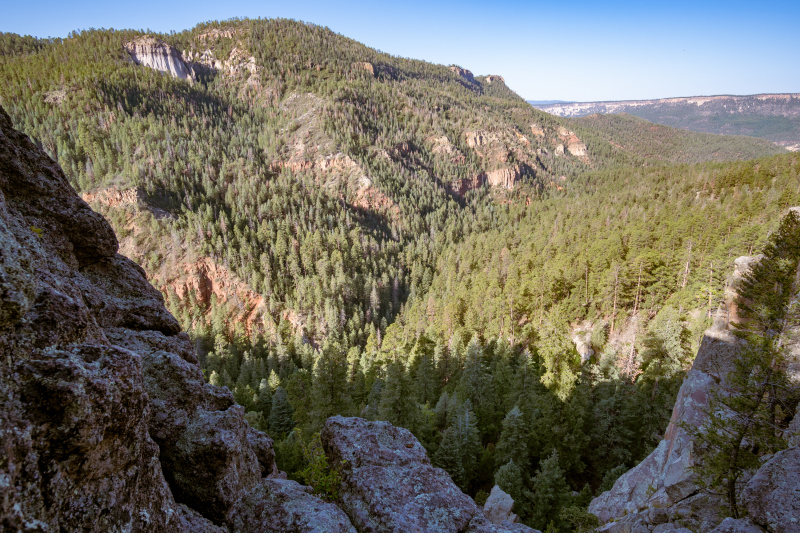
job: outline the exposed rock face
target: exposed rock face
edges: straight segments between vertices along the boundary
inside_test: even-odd
[[[166,281],[162,288],[164,292],[170,291],[175,293],[181,301],[193,294],[196,300],[204,305],[208,305],[211,301],[212,294],[221,302],[226,302],[230,299],[235,299],[242,314],[236,319],[245,325],[249,331],[255,323],[263,321],[262,314],[267,310],[263,296],[255,292],[243,281],[227,268],[208,257],[203,257],[194,262],[183,265],[183,275]]]
[[[496,75],[489,75],[487,76],[486,77],[486,82],[489,84],[500,82],[504,83],[504,79],[502,76]]]
[[[486,145],[489,141],[489,137],[487,133],[483,131],[466,131],[465,135],[467,143],[470,148],[473,148]]]
[[[531,126],[531,130],[532,134],[538,137],[543,137],[545,134],[544,130],[540,125],[536,124],[532,124]]]
[[[474,77],[472,72],[468,70],[455,65],[453,65],[447,68],[454,73],[471,83],[474,83]]]
[[[763,533],[764,531],[762,528],[754,524],[749,518],[739,519],[735,519],[728,517],[719,525],[709,533]]]
[[[192,80],[192,74],[186,65],[179,51],[160,40],[152,37],[145,36],[124,44],[125,49],[137,65],[142,65],[163,72],[168,72],[174,77],[190,81]]]
[[[243,409],[235,405],[230,391],[205,384],[188,336],[181,332],[176,319],[165,310],[162,295],[147,283],[142,268],[117,253],[117,241],[108,223],[75,194],[59,167],[21,134],[13,130],[8,116],[0,109],[0,443],[0,530],[171,531],[221,531],[209,519],[223,526],[232,507],[247,515],[243,497],[258,487],[267,492],[273,487],[263,479],[275,470],[271,439],[245,424]],[[276,506],[288,505],[277,497],[271,500]]]
[[[163,310],[151,304],[161,298],[153,289],[143,291],[141,303],[125,307],[118,294],[106,294],[104,288],[95,286],[81,271],[106,269],[109,275],[120,278],[141,275],[139,268],[116,254],[117,244],[111,228],[72,191],[59,167],[21,134],[13,130],[8,116],[0,109],[0,347],[0,431],[4,450],[0,457],[0,530],[39,528],[99,530],[103,529],[164,530],[172,526],[177,506],[162,474],[158,447],[148,434],[149,404],[140,355],[109,343],[103,327],[109,324],[163,331],[172,336],[178,332],[177,322]]]
[[[374,66],[369,62],[356,62],[352,64],[353,69],[362,70],[367,72],[374,77],[375,71]]]
[[[575,345],[576,349],[581,358],[581,363],[584,364],[588,362],[595,353],[591,344],[591,338],[592,330],[587,331],[575,331],[572,335],[572,340]]]
[[[509,522],[514,523],[518,521],[517,515],[512,512],[514,501],[512,497],[501,489],[499,486],[495,485],[485,503],[483,511],[486,518],[494,524],[501,524],[504,522]]]
[[[314,532],[325,533],[355,533],[356,531],[343,511],[334,504],[326,503],[310,494],[311,489],[301,485],[294,481],[281,479],[268,479],[241,498],[231,511],[228,521],[234,531],[242,533],[259,533],[269,531],[308,533]]]
[[[699,427],[707,420],[706,410],[712,392],[724,382],[744,342],[733,333],[729,326],[742,322],[736,311],[737,288],[741,280],[761,257],[752,258],[740,257],[735,262],[735,271],[713,327],[706,331],[696,358],[680,389],[664,439],[644,461],[618,479],[613,488],[592,501],[588,510],[607,523],[602,531],[665,531],[666,524],[678,524],[702,531],[709,531],[721,525],[719,511],[725,505],[721,499],[701,491],[693,472],[693,439],[682,426]],[[741,498],[755,524],[740,520],[726,522],[723,531],[761,531],[759,525],[777,531],[775,523],[788,523],[790,528],[779,531],[800,531],[800,522],[792,522],[789,517],[797,516],[800,511],[800,453],[797,447],[779,452],[763,466],[748,483]]]
[[[479,179],[485,182],[488,182],[490,186],[508,190],[512,190],[521,176],[521,170],[518,166],[511,168],[503,168],[485,172],[479,176]]]
[[[800,447],[796,446],[777,453],[763,465],[753,477],[748,481],[742,494],[742,500],[752,520],[758,524],[765,526],[774,533],[800,533]]]
[[[340,465],[343,479],[341,488],[342,506],[359,532],[400,531],[430,531],[445,532],[470,531],[510,531],[489,523],[475,503],[454,484],[446,472],[431,465],[424,448],[408,430],[395,427],[385,422],[369,422],[363,419],[336,416],[328,419],[321,434],[322,443],[330,464]],[[533,531],[521,525],[519,531]]]
[[[218,59],[211,50],[206,50],[202,52],[188,52],[186,55],[186,60],[192,63],[194,68],[200,67],[215,70],[229,76],[235,76],[247,72],[250,74],[256,74],[259,70],[253,55],[235,46],[229,54],[228,59]]]
[[[563,127],[558,127],[558,136],[563,142],[561,153],[562,155],[564,152],[564,144],[568,152],[574,156],[581,157],[587,156],[587,146],[579,139],[575,133]]]

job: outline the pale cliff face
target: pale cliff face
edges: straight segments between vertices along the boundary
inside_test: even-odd
[[[184,62],[179,51],[162,41],[153,38],[143,37],[125,44],[125,49],[130,55],[132,59],[136,64],[145,66],[161,72],[168,72],[174,77],[189,81],[192,81],[192,74]]]

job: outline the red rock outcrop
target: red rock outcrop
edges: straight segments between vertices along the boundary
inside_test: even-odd
[[[237,321],[244,323],[247,330],[251,331],[255,324],[262,320],[263,314],[267,312],[263,296],[251,289],[249,285],[240,279],[227,268],[217,263],[212,258],[204,257],[192,262],[182,264],[183,275],[167,281],[161,288],[162,293],[174,292],[182,302],[192,293],[198,302],[207,306],[210,302],[213,294],[218,302],[233,303],[239,310]]]
[[[455,65],[452,65],[447,68],[451,71],[462,78],[474,84],[474,76],[472,72],[468,70]]]
[[[374,77],[375,75],[375,70],[373,65],[369,62],[356,62],[352,64],[352,68],[358,70],[362,70],[367,72]]]

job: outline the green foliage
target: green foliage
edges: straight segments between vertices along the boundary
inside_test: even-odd
[[[270,433],[279,438],[289,433],[294,426],[293,417],[293,408],[289,402],[287,393],[280,385],[276,390],[272,398],[272,403],[269,418],[269,425]]]
[[[512,458],[496,472],[494,479],[495,482],[500,488],[511,496],[515,503],[513,511],[523,520],[527,522],[531,509],[530,501],[532,495],[526,487],[523,470],[520,466],[516,464]]]
[[[558,465],[558,453],[554,451],[549,457],[543,461],[532,481],[531,513],[530,522],[535,527],[543,530],[547,528],[548,524],[552,524],[559,530],[565,527],[561,512],[563,508],[568,506],[571,501],[571,492],[564,477],[564,472]]]
[[[166,303],[194,340],[209,382],[230,388],[251,423],[273,435],[279,466],[296,478],[301,471],[322,494],[335,498],[334,471],[325,465],[316,439],[303,443],[332,414],[359,415],[409,428],[464,491],[489,493],[495,481],[516,497],[518,514],[542,526],[588,528],[580,502],[562,498],[564,487],[598,487],[648,454],[664,430],[687,360],[687,328],[695,343],[703,321],[687,322],[688,310],[707,310],[718,299],[734,258],[762,246],[778,212],[799,201],[797,154],[745,162],[671,166],[653,160],[684,163],[774,153],[760,144],[659,130],[655,137],[639,122],[599,125],[560,119],[532,109],[501,82],[466,81],[443,66],[383,54],[319,26],[284,20],[207,22],[185,32],[156,36],[188,54],[209,50],[224,61],[234,48],[253,56],[258,71],[227,74],[196,66],[198,78],[191,84],[131,63],[122,46],[141,32],[105,30],[75,32],[65,39],[42,40],[0,33],[0,101],[17,125],[57,160],[77,191],[136,188],[136,204],[120,207],[97,205],[156,286],[170,287],[183,266],[201,260],[223,269],[249,292],[220,297],[166,290]],[[640,316],[646,337],[633,348],[643,374],[623,379],[615,362],[620,355],[612,339],[627,316]],[[596,368],[582,367],[569,334],[573,323],[593,322],[592,343],[606,361]],[[513,190],[484,187],[464,192],[482,173],[507,167],[521,169]],[[588,146],[588,159],[556,152],[565,134],[559,128],[574,130]],[[489,144],[471,147],[466,132],[480,132]],[[532,516],[531,498],[542,500],[541,516]],[[761,322],[772,328],[776,318],[766,314]],[[211,30],[231,32],[209,39]],[[356,65],[369,62],[373,73]]]
[[[582,127],[576,128],[580,136],[584,128],[594,134],[613,141],[618,150],[633,152],[649,164],[659,161],[684,162],[698,162],[737,159],[750,159],[769,154],[778,154],[784,152],[781,148],[767,140],[757,141],[751,138],[730,136],[731,131],[726,131],[726,136],[699,133],[695,131],[711,131],[705,128],[699,130],[678,126],[673,123],[668,125],[682,129],[653,124],[653,122],[664,124],[663,117],[644,119],[625,114],[594,114],[575,121]]]
[[[496,450],[495,459],[498,464],[505,464],[512,460],[522,468],[526,469],[529,463],[528,454],[528,430],[525,419],[519,407],[515,406],[506,416],[503,421],[503,429]]]
[[[314,489],[314,493],[329,502],[334,502],[338,500],[342,480],[339,471],[340,465],[329,465],[327,458],[322,448],[319,433],[314,433],[307,444],[300,439],[305,466],[298,474],[305,484],[309,485]]]

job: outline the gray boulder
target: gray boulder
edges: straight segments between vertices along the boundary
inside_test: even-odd
[[[510,524],[506,527],[489,522],[475,503],[454,484],[446,472],[432,466],[424,448],[408,430],[395,427],[386,422],[372,422],[362,419],[337,416],[328,419],[321,433],[322,444],[330,465],[339,469],[342,477],[341,496],[342,506],[359,532],[374,532],[393,531],[412,532],[435,531],[439,532],[480,531],[533,531],[525,526]]]
[[[764,533],[765,530],[754,524],[749,518],[737,519],[728,517],[709,533]]]
[[[249,533],[258,533],[266,531],[277,531],[289,533],[355,533],[356,531],[343,511],[334,504],[324,502],[311,494],[311,489],[301,485],[294,481],[282,479],[266,479],[240,499],[231,510],[227,521],[234,532]]]
[[[743,491],[741,499],[753,521],[775,533],[800,533],[800,447],[796,446],[777,453],[765,463],[747,483]]]
[[[495,524],[500,524],[507,521],[513,523],[518,521],[517,515],[512,512],[514,501],[512,497],[501,489],[499,486],[495,485],[485,503],[483,511],[486,518],[491,522]]]

